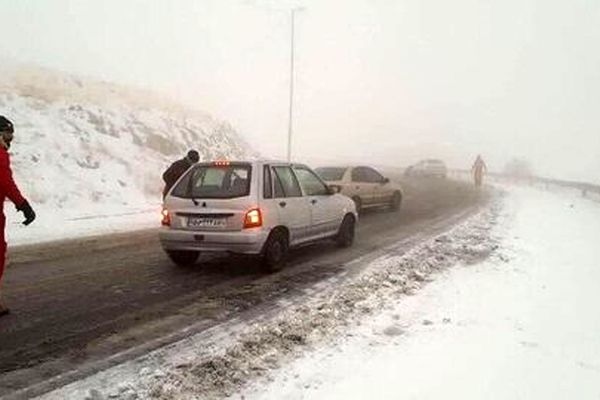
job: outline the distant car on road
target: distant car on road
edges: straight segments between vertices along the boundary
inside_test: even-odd
[[[332,166],[317,168],[316,171],[329,185],[350,198],[355,202],[357,210],[360,211],[365,208],[387,206],[396,211],[400,208],[403,197],[403,191],[400,185],[390,182],[390,180],[382,175],[376,170],[367,166],[349,166],[343,167]]]
[[[442,160],[436,159],[426,159],[419,162],[413,165],[408,167],[405,172],[405,176],[435,177],[442,178],[447,178],[447,168],[445,164]]]
[[[260,256],[265,267],[270,271],[278,270],[284,265],[289,248],[324,239],[334,239],[340,247],[345,247],[353,245],[356,224],[358,217],[354,203],[347,197],[335,192],[314,172],[306,165],[281,162],[251,161],[252,162],[215,162],[195,164],[182,176],[165,197],[162,214],[162,229],[159,234],[162,247],[173,262],[179,265],[190,265],[196,262],[201,252],[225,252]]]

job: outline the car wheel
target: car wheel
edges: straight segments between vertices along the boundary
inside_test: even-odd
[[[357,213],[360,213],[362,210],[362,201],[360,197],[356,196],[352,197],[353,202],[354,201]]]
[[[200,252],[196,251],[167,251],[167,254],[174,263],[179,266],[190,266],[195,264],[199,257]]]
[[[289,247],[288,239],[284,232],[280,231],[273,231],[270,235],[265,244],[262,257],[262,265],[267,272],[275,272],[281,270],[286,264]]]
[[[339,247],[344,248],[352,246],[355,236],[355,218],[350,215],[346,215],[343,220],[336,237],[336,243]]]
[[[396,211],[400,209],[402,198],[401,194],[399,192],[395,192],[392,197],[391,201],[390,202],[390,209],[394,211]]]

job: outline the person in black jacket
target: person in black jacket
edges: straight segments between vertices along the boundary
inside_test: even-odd
[[[195,150],[190,150],[185,157],[172,163],[170,167],[163,173],[163,179],[165,183],[165,187],[163,191],[163,197],[164,197],[181,176],[188,170],[191,166],[199,161],[199,153]]]

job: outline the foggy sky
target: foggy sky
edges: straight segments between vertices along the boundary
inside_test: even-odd
[[[423,157],[444,157],[451,166],[468,167],[478,152],[498,171],[511,157],[527,157],[538,174],[600,182],[600,4],[597,0],[452,0],[358,1],[297,1],[292,4],[305,6],[296,19],[296,82],[294,158],[320,160],[356,158],[364,162],[404,166]],[[238,1],[58,0],[48,1],[0,0],[0,57],[51,67],[72,73],[155,89],[229,121],[264,155],[281,158],[286,155],[289,71],[290,1]]]

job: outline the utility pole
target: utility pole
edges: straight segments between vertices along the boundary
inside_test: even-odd
[[[287,160],[289,162],[291,162],[292,152],[292,144],[293,122],[293,107],[294,85],[294,53],[295,19],[295,14],[299,9],[295,8],[291,10],[291,30],[290,61],[290,78],[289,101],[289,108],[288,131],[288,137]]]

